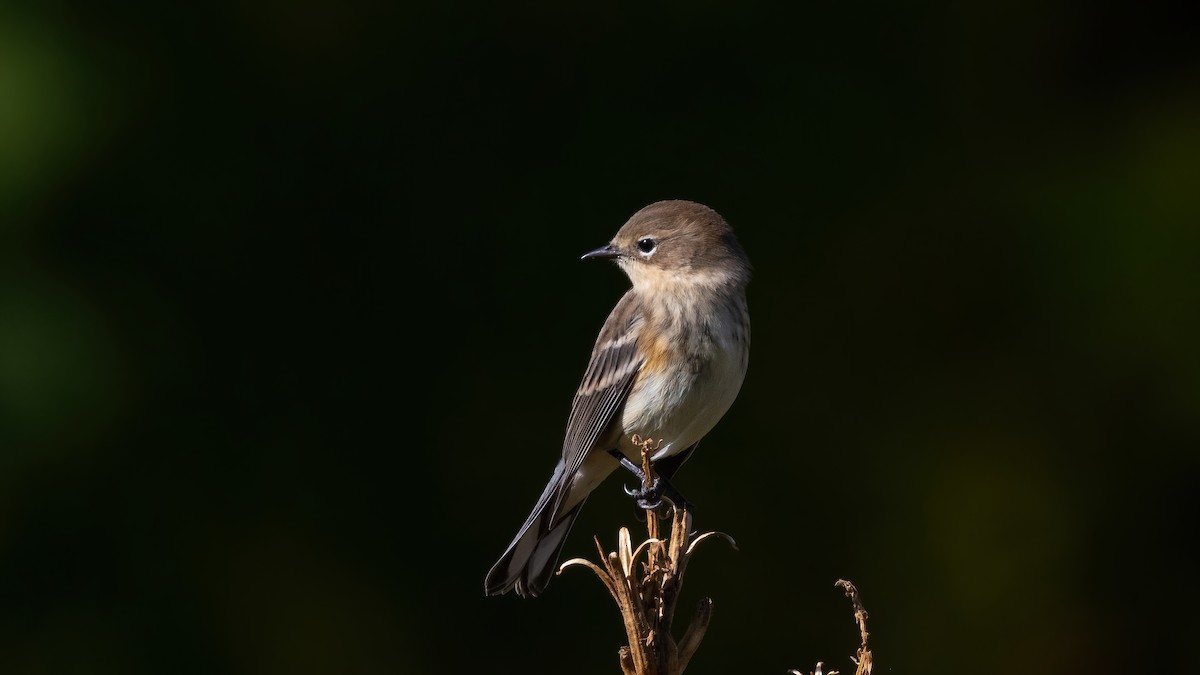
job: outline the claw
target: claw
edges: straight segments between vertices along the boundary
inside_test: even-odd
[[[657,478],[651,486],[632,490],[626,489],[627,494],[635,498],[639,507],[645,510],[656,510],[662,503],[661,495],[662,485]]]
[[[661,503],[660,497],[651,491],[644,491],[636,495],[634,495],[638,503],[644,507],[642,508],[648,508],[648,504],[656,504]]]

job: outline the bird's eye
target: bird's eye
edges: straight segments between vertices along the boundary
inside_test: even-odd
[[[656,241],[651,238],[643,238],[637,242],[637,247],[643,254],[650,254],[656,249]]]

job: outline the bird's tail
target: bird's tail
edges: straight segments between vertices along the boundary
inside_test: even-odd
[[[488,573],[485,582],[485,590],[488,595],[498,595],[513,590],[522,597],[539,595],[548,584],[570,530],[583,504],[582,500],[564,513],[554,513],[559,491],[564,487],[564,466],[560,460],[552,478],[525,523],[499,560]]]

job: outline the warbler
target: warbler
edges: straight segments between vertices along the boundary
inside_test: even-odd
[[[553,574],[570,529],[590,493],[626,461],[630,469],[641,465],[641,449],[633,436],[652,441],[654,471],[666,482],[731,406],[740,391],[748,366],[750,324],[745,291],[752,272],[748,258],[725,219],[709,207],[692,201],[668,200],[652,203],[633,214],[607,245],[582,255],[582,259],[613,259],[632,283],[601,328],[584,375],[572,402],[561,454],[549,482],[511,544],[485,577],[485,593],[495,596],[513,590],[522,597],[541,595]]]

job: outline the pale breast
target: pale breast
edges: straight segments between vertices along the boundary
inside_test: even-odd
[[[637,461],[641,452],[630,439],[632,433],[661,442],[653,459],[660,459],[685,450],[708,433],[728,410],[737,396],[745,376],[747,364],[748,328],[743,305],[714,313],[712,320],[703,323],[686,316],[676,335],[685,335],[685,339],[670,341],[659,338],[645,347],[649,357],[624,409],[621,422],[625,432],[621,440],[621,450]],[[646,335],[663,335],[662,331],[648,331]]]

